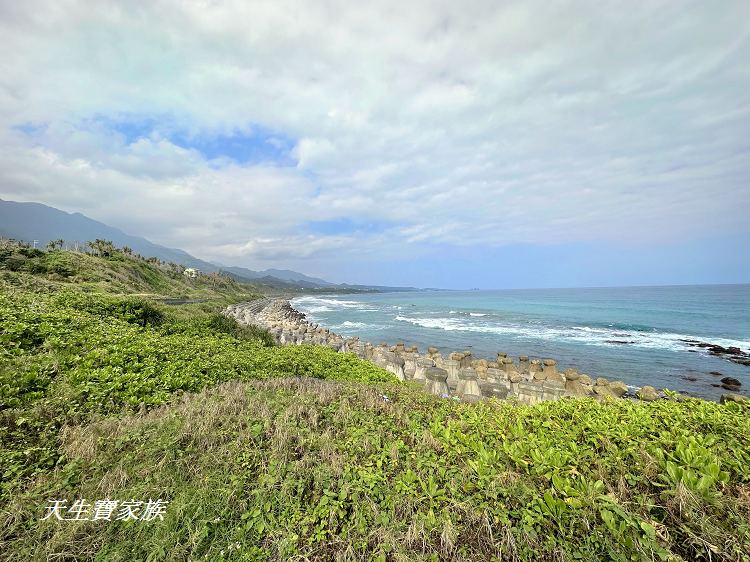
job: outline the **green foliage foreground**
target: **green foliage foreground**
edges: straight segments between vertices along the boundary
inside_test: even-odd
[[[25,560],[750,560],[750,408],[737,402],[723,405],[699,400],[600,403],[590,399],[564,400],[530,407],[492,401],[472,405],[437,399],[358,358],[321,347],[274,347],[265,337],[188,306],[177,314],[143,299],[60,290],[48,293],[0,292],[0,456],[3,482],[0,491],[0,560]],[[49,499],[160,498],[169,501],[164,521],[41,521]]]

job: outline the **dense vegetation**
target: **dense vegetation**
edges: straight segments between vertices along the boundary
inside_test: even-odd
[[[265,332],[244,328],[216,313],[226,302],[255,298],[254,290],[223,277],[188,279],[164,267],[115,250],[104,256],[59,251],[37,252],[13,248],[0,255],[0,460],[1,471],[0,558],[4,560],[493,560],[750,560],[750,407],[739,403],[718,404],[692,399],[648,403],[565,400],[528,407],[494,401],[473,405],[438,399],[349,354],[337,354],[324,347],[274,347]],[[158,498],[170,501],[163,522],[41,521],[49,499]],[[177,296],[206,301],[167,307],[154,299]],[[65,276],[50,263],[71,271]]]
[[[185,268],[177,264],[162,262],[155,258],[148,258],[135,254],[128,248],[117,249],[109,242],[100,239],[89,244],[86,251],[63,251],[58,248],[63,241],[51,242],[48,252],[6,240],[0,240],[0,281],[7,286],[29,290],[54,290],[60,286],[71,285],[80,290],[113,293],[140,294],[150,296],[166,296],[174,298],[224,298],[231,302],[242,296],[257,292],[258,288],[240,284],[226,276],[215,273],[201,275],[195,280],[183,275]]]

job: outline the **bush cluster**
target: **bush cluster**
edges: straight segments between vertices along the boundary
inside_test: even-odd
[[[11,483],[46,470],[56,463],[57,447],[56,432],[65,422],[86,420],[91,414],[110,414],[123,408],[162,405],[177,392],[197,391],[216,382],[234,379],[250,380],[278,376],[299,376],[368,381],[390,380],[392,375],[351,355],[338,354],[327,348],[306,346],[298,348],[267,347],[271,336],[265,331],[240,329],[209,316],[207,321],[197,321],[187,330],[161,325],[163,314],[154,304],[139,298],[110,296],[64,291],[47,295],[32,294],[0,295],[0,416],[2,444],[0,456]],[[220,323],[219,331],[212,327]]]
[[[74,272],[67,263],[65,259],[60,257],[60,252],[45,252],[39,249],[27,247],[22,245],[3,242],[0,246],[0,268],[15,272],[24,272],[32,274],[43,274],[52,273],[65,278],[72,276]]]
[[[69,287],[42,293],[17,284],[0,294],[0,560],[337,560],[581,560],[750,561],[750,406],[738,403],[720,404],[694,399],[646,403],[568,399],[529,407],[495,400],[469,405],[436,398],[353,355],[318,346],[275,346],[268,332],[240,325],[216,312],[216,302],[167,307],[141,297],[95,293]],[[48,498],[96,498],[102,493],[135,498],[161,497],[171,502],[165,521],[147,525],[96,522],[82,523],[39,521]],[[52,260],[57,253],[17,248],[0,259]],[[90,257],[110,279],[117,279],[119,263],[106,257]],[[141,272],[155,284],[166,282],[154,265],[143,263]]]

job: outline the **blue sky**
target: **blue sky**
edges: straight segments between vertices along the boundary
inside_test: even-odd
[[[327,235],[356,235],[365,236],[377,233],[381,233],[395,226],[383,221],[376,221],[360,222],[348,217],[340,217],[340,218],[318,221],[309,221],[304,226],[307,231],[314,234]]]
[[[131,11],[126,3],[88,4],[60,1],[0,5],[0,30],[10,52],[0,84],[0,198],[40,202],[88,216],[165,245],[180,247],[204,259],[254,268],[290,268],[335,281],[445,287],[537,287],[750,281],[745,245],[750,236],[750,28],[750,4],[737,0],[714,5],[657,1],[634,5],[516,2],[412,3],[407,15],[396,2],[350,3],[191,4],[160,0]]]
[[[83,132],[95,131],[114,136],[120,136],[124,146],[129,146],[142,140],[163,139],[176,146],[189,150],[196,150],[206,161],[219,160],[228,160],[238,164],[249,165],[267,163],[276,166],[295,166],[297,161],[291,156],[297,141],[278,131],[271,130],[261,125],[253,124],[246,126],[244,130],[214,131],[193,131],[182,128],[180,121],[168,115],[154,116],[125,114],[112,116],[100,115],[70,124],[70,126]],[[13,127],[30,138],[34,138],[42,142],[50,124],[26,122]]]
[[[275,166],[292,166],[297,163],[291,155],[297,141],[280,132],[271,130],[261,125],[251,124],[243,130],[219,131],[191,131],[180,128],[179,121],[164,117],[121,116],[115,121],[103,117],[98,120],[107,128],[123,135],[126,143],[130,144],[144,138],[163,138],[177,146],[190,150],[194,150],[207,160],[227,159],[239,164],[250,165],[264,163],[270,163]]]

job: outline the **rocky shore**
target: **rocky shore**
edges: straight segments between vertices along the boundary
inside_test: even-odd
[[[575,397],[615,398],[634,397],[646,401],[657,400],[665,395],[650,386],[645,386],[631,394],[627,385],[621,381],[610,381],[602,377],[594,378],[570,368],[561,371],[554,359],[546,358],[542,359],[521,355],[516,360],[499,351],[494,359],[475,358],[470,351],[455,351],[444,357],[435,347],[429,347],[423,354],[414,346],[379,344],[360,341],[357,337],[344,337],[316,324],[308,322],[304,314],[294,309],[287,300],[266,298],[260,300],[232,305],[222,312],[242,324],[253,325],[267,329],[278,343],[284,345],[314,344],[327,346],[338,352],[352,352],[392,373],[401,380],[411,380],[424,385],[428,391],[438,396],[453,397],[469,402],[491,397],[503,399],[513,398],[524,404],[533,404],[546,400],[555,400],[566,396]],[[746,399],[738,394],[722,395],[722,401],[741,400]]]
[[[707,350],[710,355],[716,356],[741,365],[750,366],[750,353],[745,352],[737,347],[724,347],[720,345],[691,339],[684,339],[679,341],[681,341],[691,347]]]

